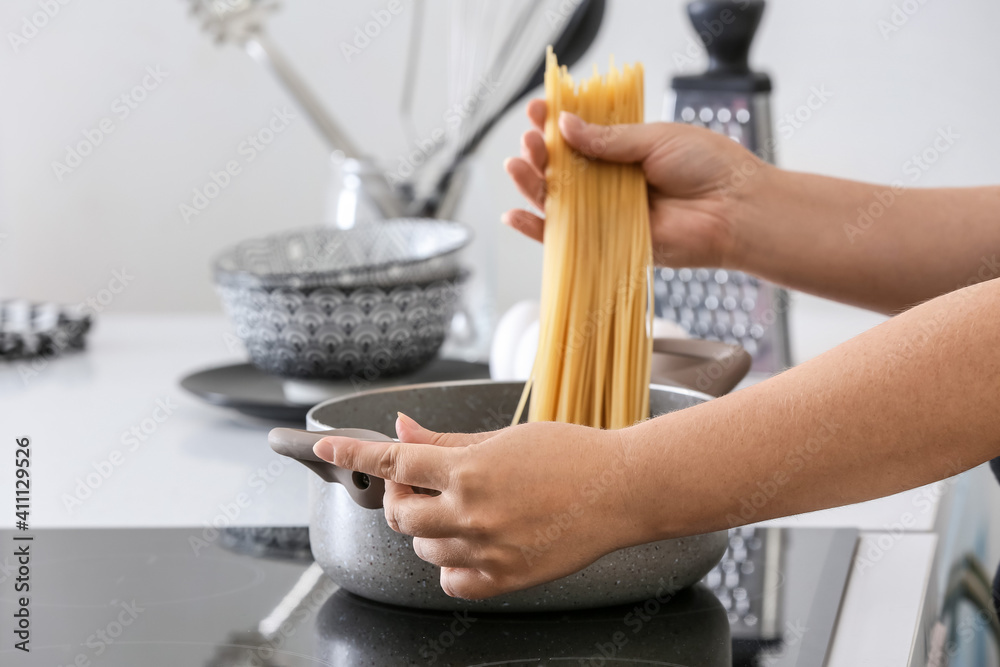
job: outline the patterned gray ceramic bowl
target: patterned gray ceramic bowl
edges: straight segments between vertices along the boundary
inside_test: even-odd
[[[459,267],[457,253],[472,237],[465,225],[435,220],[405,219],[377,223],[348,230],[322,228],[295,231],[242,243],[222,254],[215,262],[215,284],[225,309],[247,349],[251,362],[266,372],[288,377],[336,379],[358,375],[367,379],[413,371],[434,358],[447,334],[467,274]]]
[[[471,229],[461,223],[421,218],[402,218],[365,224],[349,229],[322,227],[301,229],[243,241],[220,254],[214,262],[215,281],[220,285],[259,288],[299,288],[334,287],[342,289],[369,286],[385,287],[409,284],[424,284],[453,277],[460,269],[458,252],[468,244],[472,237]]]
[[[357,376],[367,379],[389,376],[414,370],[431,360],[439,350],[449,329],[464,274],[422,285],[403,285],[387,288],[370,286],[351,289],[321,287],[312,289],[290,288],[251,288],[218,286],[218,291],[239,337],[243,340],[252,363],[266,372],[288,377],[333,379]]]

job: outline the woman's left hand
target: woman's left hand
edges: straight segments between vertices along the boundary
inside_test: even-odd
[[[395,426],[400,443],[369,442],[337,437],[324,438],[315,447],[316,455],[342,468],[359,471],[385,479],[384,513],[394,531],[414,536],[413,549],[420,558],[441,567],[441,587],[452,597],[481,599],[551,581],[577,571],[618,548],[643,542],[629,492],[632,466],[623,431],[608,431],[558,423],[529,423],[492,432],[472,434],[439,434],[425,429],[401,414]],[[439,496],[415,492],[414,487],[439,491]]]

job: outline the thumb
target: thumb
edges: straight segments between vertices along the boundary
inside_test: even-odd
[[[395,426],[398,439],[402,442],[417,444],[429,444],[446,447],[463,447],[481,442],[493,436],[495,432],[483,432],[470,434],[458,433],[438,433],[420,426],[416,421],[402,413],[398,413]]]
[[[652,153],[657,144],[663,137],[663,123],[602,125],[585,122],[579,116],[563,110],[560,115],[558,124],[562,135],[570,146],[589,157],[614,162],[641,162]]]

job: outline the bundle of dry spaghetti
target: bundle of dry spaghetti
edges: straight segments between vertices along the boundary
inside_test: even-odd
[[[565,67],[560,68],[550,47],[547,57],[545,87],[548,112],[544,135],[549,152],[539,348],[525,396],[530,392],[529,421],[557,421],[603,428],[623,428],[649,416],[649,390],[652,348],[652,310],[650,282],[652,259],[646,181],[640,165],[601,162],[601,140],[589,147],[590,158],[572,150],[562,136],[557,125],[560,111],[573,112],[588,122],[604,125],[643,123],[643,71],[641,63],[618,70],[612,62],[604,78],[596,72],[577,87]],[[613,140],[614,128],[609,127],[606,140]]]

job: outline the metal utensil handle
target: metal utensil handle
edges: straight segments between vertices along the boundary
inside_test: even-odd
[[[384,480],[363,473],[346,470],[319,458],[313,451],[315,444],[325,437],[334,436],[354,438],[362,440],[383,442],[394,441],[390,437],[372,430],[347,428],[322,431],[309,431],[287,428],[275,428],[268,433],[268,441],[272,449],[278,454],[295,459],[317,474],[320,478],[329,483],[339,483],[345,488],[357,504],[368,509],[378,509],[382,507],[383,496],[385,487]]]
[[[442,214],[435,213],[435,209],[443,202],[454,187],[453,178],[462,162],[477,150],[481,141],[487,136],[498,121],[516,104],[533,90],[543,83],[546,61],[544,54],[539,54],[539,64],[530,77],[517,92],[495,110],[478,120],[478,127],[461,138],[457,145],[451,146],[442,170],[434,175],[433,188],[414,209],[432,217],[448,217]],[[604,17],[606,0],[576,0],[574,9],[552,47],[562,65],[571,66],[579,60],[593,42]]]
[[[752,356],[740,346],[705,340],[689,339],[659,338],[654,340],[651,378],[653,383],[685,387],[718,397],[730,391],[740,382],[751,368]]]
[[[331,150],[341,150],[347,158],[358,158],[362,157],[358,149],[324,107],[317,97],[284,57],[262,31],[258,31],[246,40],[244,47],[251,57],[270,68],[288,91],[292,95],[327,141]]]

